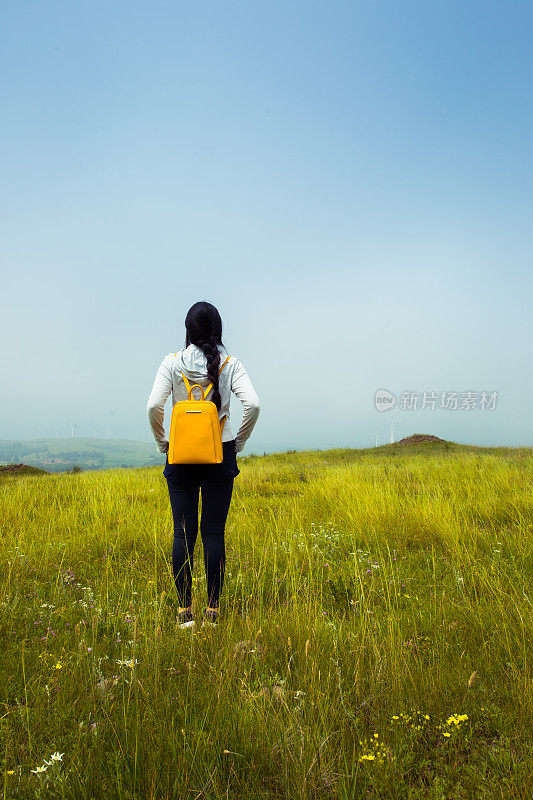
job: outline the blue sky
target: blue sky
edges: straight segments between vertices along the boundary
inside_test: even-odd
[[[184,317],[192,302],[206,298],[221,310],[227,349],[243,361],[262,401],[261,417],[245,452],[369,445],[388,440],[390,418],[396,420],[397,437],[421,431],[468,443],[533,445],[530,416],[533,383],[531,366],[532,206],[531,4],[510,2],[158,2],[17,2],[4,2],[0,16],[2,308],[0,439],[68,435],[75,421],[80,437],[111,429],[113,436],[148,440],[146,401],[162,357],[184,345]],[[495,410],[375,410],[374,393],[382,387],[394,392],[499,392]],[[241,408],[232,406],[232,427],[237,431]]]

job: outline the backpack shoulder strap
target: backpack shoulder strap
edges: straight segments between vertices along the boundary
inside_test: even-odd
[[[226,359],[222,365],[219,370],[219,375],[228,361],[229,361],[230,357],[229,354]]]

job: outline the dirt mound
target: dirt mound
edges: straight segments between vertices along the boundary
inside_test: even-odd
[[[46,471],[29,465],[26,465],[22,463],[16,464],[0,465],[0,476],[7,475],[34,474],[47,474]]]
[[[436,436],[428,434],[413,434],[394,443],[394,444],[399,445],[405,445],[418,444],[426,442],[446,442],[446,441]]]

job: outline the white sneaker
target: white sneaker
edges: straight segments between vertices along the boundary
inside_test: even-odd
[[[216,627],[218,622],[219,614],[219,610],[205,608],[203,614],[204,620],[203,618],[202,626],[209,626]]]
[[[177,627],[182,628],[187,628],[195,626],[195,620],[193,616],[191,611],[188,609],[177,613],[179,614],[177,616],[176,623]]]

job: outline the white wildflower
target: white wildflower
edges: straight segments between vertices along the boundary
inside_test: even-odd
[[[116,663],[120,665],[127,666],[131,668],[132,668],[139,662],[135,659],[133,660],[116,660]]]

